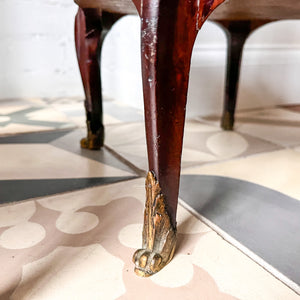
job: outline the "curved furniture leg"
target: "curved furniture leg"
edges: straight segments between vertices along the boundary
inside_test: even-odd
[[[86,98],[85,102],[87,130],[87,137],[81,140],[81,147],[94,150],[100,149],[104,141],[104,132],[102,106],[101,72],[101,65],[100,63],[103,41],[107,33],[113,24],[122,15],[109,14],[93,8],[85,9],[79,8],[78,12],[75,19],[75,42],[78,61]]]
[[[224,30],[226,34],[227,38],[228,45],[227,50],[227,67],[225,83],[225,93],[224,102],[223,113],[221,121],[221,127],[225,130],[233,130],[234,124],[234,116],[235,112],[238,88],[240,73],[241,61],[243,49],[246,40],[252,31],[261,26],[265,24],[270,21],[260,21],[243,20],[239,21],[220,21],[218,22]]]
[[[141,11],[142,59],[143,88],[144,94],[146,132],[149,167],[150,171],[146,180],[146,192],[147,196],[144,216],[143,243],[142,249],[136,251],[133,257],[135,265],[135,272],[140,276],[149,277],[164,267],[172,258],[175,250],[176,240],[176,213],[177,207],[183,135],[191,53],[197,33],[205,17],[204,13],[208,14],[213,1],[201,1],[201,7],[199,1],[173,0],[145,0]]]
[[[221,121],[221,127],[225,130],[233,130],[234,120],[234,116],[237,96],[241,62],[243,48],[246,40],[251,31],[251,21],[230,21],[228,22],[222,22],[223,27],[226,33],[228,46],[227,47],[227,67],[225,83],[225,97],[224,102],[223,113]]]

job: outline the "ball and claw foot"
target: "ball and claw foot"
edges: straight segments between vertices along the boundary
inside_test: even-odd
[[[176,244],[176,229],[172,224],[168,213],[166,207],[164,196],[161,192],[159,184],[156,180],[153,173],[149,171],[146,181],[146,193],[147,195],[144,216],[143,239],[143,247],[135,252],[133,256],[133,261],[135,265],[135,273],[139,276],[144,277],[148,277],[158,272],[170,262],[174,255]]]
[[[133,257],[133,261],[135,264],[135,270],[134,270],[137,275],[141,277],[148,277],[158,272],[159,271],[164,267],[172,260],[175,250],[175,243],[173,248],[169,254],[164,257],[163,258],[161,254],[154,252],[152,252],[146,249],[140,249],[136,251]]]

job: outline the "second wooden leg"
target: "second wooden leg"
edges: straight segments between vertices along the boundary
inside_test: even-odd
[[[81,139],[81,147],[95,150],[103,146],[104,134],[104,130],[102,118],[102,98],[100,66],[100,53],[103,39],[101,13],[98,9],[84,9],[79,8],[75,21],[75,42],[78,61],[86,98],[85,101],[86,116],[87,122],[87,138]]]
[[[234,122],[234,118],[236,103],[238,88],[240,72],[241,61],[244,44],[247,38],[251,31],[251,21],[233,21],[231,22],[225,22],[221,23],[226,33],[228,43],[227,54],[227,69],[225,87],[225,96],[224,103],[223,114],[221,122],[221,127],[225,130],[233,130]]]
[[[113,25],[122,15],[105,12],[93,8],[87,9],[83,9],[79,8],[75,21],[75,42],[79,66],[84,89],[86,98],[85,102],[87,130],[87,137],[81,140],[81,147],[94,150],[100,149],[104,141],[104,132],[102,106],[101,72],[101,52],[104,39],[107,33]]]
[[[234,124],[234,119],[236,104],[239,83],[241,62],[242,54],[244,46],[246,40],[250,34],[252,32],[259,27],[271,21],[269,20],[261,20],[257,21],[245,20],[240,21],[220,21],[218,22],[224,30],[226,34],[227,38],[228,45],[227,52],[227,68],[225,86],[225,92],[223,114],[221,122],[221,127],[225,130],[233,130]]]

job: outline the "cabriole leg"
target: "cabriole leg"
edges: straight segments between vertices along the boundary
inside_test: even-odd
[[[173,258],[176,242],[176,214],[177,206],[183,134],[191,53],[198,29],[198,11],[196,1],[176,0],[150,0],[143,2],[143,8],[141,13],[142,39],[142,67],[147,145],[149,165],[149,171],[146,181],[146,201],[144,217],[143,240],[142,249],[136,251],[133,257],[135,265],[135,272],[140,276],[150,276],[163,268]]]
[[[90,9],[83,9],[79,8],[75,21],[75,42],[78,61],[82,80],[86,99],[85,100],[87,131],[87,137],[81,140],[81,147],[94,150],[100,149],[103,145],[104,139],[104,128],[103,123],[102,100],[101,77],[101,52],[104,39],[111,26],[121,17],[121,15],[102,12],[98,9],[88,8]]]
[[[241,61],[243,49],[246,40],[250,33],[257,28],[267,23],[269,21],[255,21],[245,20],[243,21],[220,21],[218,22],[224,30],[226,34],[227,38],[228,45],[227,50],[227,67],[225,85],[225,93],[224,102],[223,113],[221,121],[221,127],[225,130],[233,130],[234,124],[234,119],[236,104],[240,73]]]

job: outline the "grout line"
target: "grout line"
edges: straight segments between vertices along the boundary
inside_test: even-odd
[[[248,248],[243,245],[238,241],[208,219],[200,214],[196,210],[181,199],[179,199],[179,204],[189,211],[190,213],[209,227],[215,232],[223,239],[245,255],[265,270],[285,285],[289,288],[293,290],[296,294],[300,295],[300,286],[296,283],[283,274],[278,270],[265,261],[252,251]]]
[[[107,150],[119,160],[133,170],[138,176],[142,177],[146,177],[147,173],[147,171],[141,169],[136,166],[121,155],[111,148],[109,146],[105,145],[104,144],[104,148]]]

